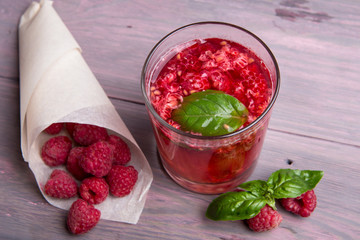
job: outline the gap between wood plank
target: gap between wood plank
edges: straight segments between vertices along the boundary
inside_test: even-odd
[[[295,133],[283,130],[276,129],[270,128],[268,128],[268,130],[282,133],[292,135],[314,139],[328,142],[333,143],[341,144],[342,145],[349,146],[357,148],[360,148],[360,146],[358,145],[346,143],[338,141],[331,140],[319,137],[306,135],[297,133]]]

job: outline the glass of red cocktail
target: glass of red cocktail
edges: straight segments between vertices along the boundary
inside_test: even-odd
[[[231,190],[248,178],[255,168],[264,140],[272,109],[278,94],[280,85],[279,69],[275,57],[263,41],[247,30],[231,24],[218,22],[201,22],[184,26],[170,33],[157,43],[148,56],[144,65],[141,78],[141,85],[147,109],[153,128],[159,154],[164,168],[174,181],[186,188],[199,193],[216,194]],[[214,90],[234,97],[247,108],[247,116],[245,122],[238,128],[222,134],[208,135],[186,129],[173,118],[175,110],[179,108],[187,97],[195,93],[202,92],[207,90]],[[223,124],[223,128],[227,130],[230,126]]]

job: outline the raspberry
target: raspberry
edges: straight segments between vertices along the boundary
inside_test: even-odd
[[[129,148],[127,144],[119,137],[115,135],[110,135],[107,141],[109,143],[113,146],[114,146],[113,159],[113,164],[120,165],[124,165],[128,163],[131,159],[131,153]]]
[[[49,134],[52,135],[58,134],[62,129],[63,127],[63,123],[54,123],[52,124],[45,129],[44,131]]]
[[[317,203],[317,199],[314,190],[310,190],[295,198],[285,198],[280,200],[281,205],[288,211],[301,216],[304,217],[309,217],[314,210],[315,210]]]
[[[80,194],[81,197],[90,204],[98,204],[102,202],[107,198],[109,191],[109,187],[107,183],[104,178],[91,177],[89,178],[84,179],[80,186],[79,190]]]
[[[180,94],[174,93],[164,93],[165,98],[160,98],[160,96],[155,95],[153,102],[155,108],[159,113],[161,117],[165,119],[169,119],[171,117],[171,113],[173,109],[177,108],[183,100],[183,98]],[[158,94],[156,89],[154,92],[157,94]]]
[[[208,78],[208,73],[206,72],[202,72],[198,73],[194,72],[194,69],[189,69],[189,71],[185,74],[181,76],[181,88],[185,89],[184,90],[183,93],[192,93],[202,91],[207,89],[210,88],[210,84]]]
[[[258,117],[264,111],[268,104],[270,97],[271,93],[264,75],[262,74],[259,66],[255,64],[251,64],[242,69],[241,74],[243,80],[235,85],[238,92],[237,98],[245,104],[250,113],[254,114],[254,117]]]
[[[79,162],[82,157],[83,152],[85,148],[86,147],[76,147],[72,148],[69,154],[67,159],[66,166],[67,170],[78,180],[82,180],[88,176],[89,174],[84,171],[81,167],[79,163]]]
[[[77,193],[77,185],[74,179],[68,173],[63,170],[57,169],[56,169],[51,173],[50,177],[46,183],[44,188],[44,192],[48,195],[52,197],[64,199],[74,197]]]
[[[98,126],[86,124],[77,124],[74,126],[73,133],[73,137],[75,141],[79,144],[84,146],[88,146],[92,144],[101,140],[105,140],[108,138],[108,134],[106,129]]]
[[[254,217],[250,219],[247,219],[246,221],[250,229],[256,232],[261,232],[273,229],[274,228],[278,227],[282,220],[282,216],[276,210],[272,209],[269,205],[265,205],[265,207],[261,209],[260,213]]]
[[[101,213],[98,209],[94,208],[94,206],[89,204],[84,200],[82,199],[78,199],[72,204],[68,213],[67,220],[67,225],[70,231],[74,234],[82,234],[87,232],[96,226],[96,225],[100,219]]]
[[[110,191],[114,196],[121,197],[128,195],[132,190],[138,178],[138,173],[136,169],[132,166],[128,166],[114,165],[107,176],[106,179],[109,185],[110,189]]]
[[[68,137],[64,136],[59,136],[51,138],[43,145],[41,152],[41,156],[45,164],[49,166],[57,166],[65,163],[69,153],[72,147],[72,142]]]
[[[212,88],[215,89],[226,92],[230,92],[230,91],[232,88],[231,82],[227,72],[225,72],[215,71],[217,70],[210,72],[210,77]]]
[[[91,145],[84,150],[83,155],[80,160],[80,165],[84,171],[93,175],[97,177],[102,177],[106,175],[107,175],[110,170],[112,165],[113,153],[113,147],[108,143],[104,141],[100,141]]]
[[[65,122],[65,127],[71,137],[73,136],[74,126],[75,128],[76,123],[68,122],[66,124]]]
[[[208,175],[211,182],[224,182],[229,181],[237,176],[244,168],[244,164],[246,163],[245,158],[245,152],[244,152],[241,144],[237,143],[219,148],[213,153],[209,161],[208,166]],[[196,181],[195,179],[192,180]],[[200,179],[197,180],[200,181]]]

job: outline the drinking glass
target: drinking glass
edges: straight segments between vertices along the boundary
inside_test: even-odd
[[[260,154],[269,122],[273,106],[278,95],[280,84],[280,73],[275,57],[263,41],[248,30],[232,24],[220,22],[200,22],[187,25],[177,29],[167,35],[156,44],[149,54],[144,64],[141,76],[141,88],[148,114],[151,121],[159,155],[164,168],[170,177],[177,183],[187,189],[198,193],[209,194],[217,194],[231,190],[246,180],[253,172]],[[270,74],[270,80],[271,98],[267,107],[260,116],[247,126],[229,134],[217,136],[208,136],[196,135],[182,131],[172,126],[159,116],[150,101],[150,84],[155,81],[165,64],[180,51],[194,40],[209,38],[218,38],[232,41],[238,43],[254,52],[266,66]]]

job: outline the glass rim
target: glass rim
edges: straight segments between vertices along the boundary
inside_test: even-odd
[[[239,26],[229,23],[217,21],[205,21],[201,22],[197,22],[182,26],[172,31],[163,37],[151,50],[146,59],[142,69],[141,76],[141,90],[143,95],[145,99],[145,104],[151,113],[163,126],[172,131],[180,135],[192,138],[205,140],[209,140],[222,139],[232,137],[240,134],[250,129],[259,123],[269,112],[273,106],[276,100],[279,93],[280,85],[280,71],[275,57],[268,46],[257,36],[248,30]],[[275,91],[268,105],[262,114],[247,126],[230,133],[222,135],[212,136],[195,135],[181,130],[174,127],[165,121],[156,111],[152,105],[148,97],[146,92],[145,79],[145,75],[148,64],[154,53],[163,42],[174,34],[184,29],[197,25],[208,25],[210,24],[223,25],[237,29],[246,33],[253,37],[255,39],[263,46],[270,56],[274,64],[276,73],[276,86]]]

